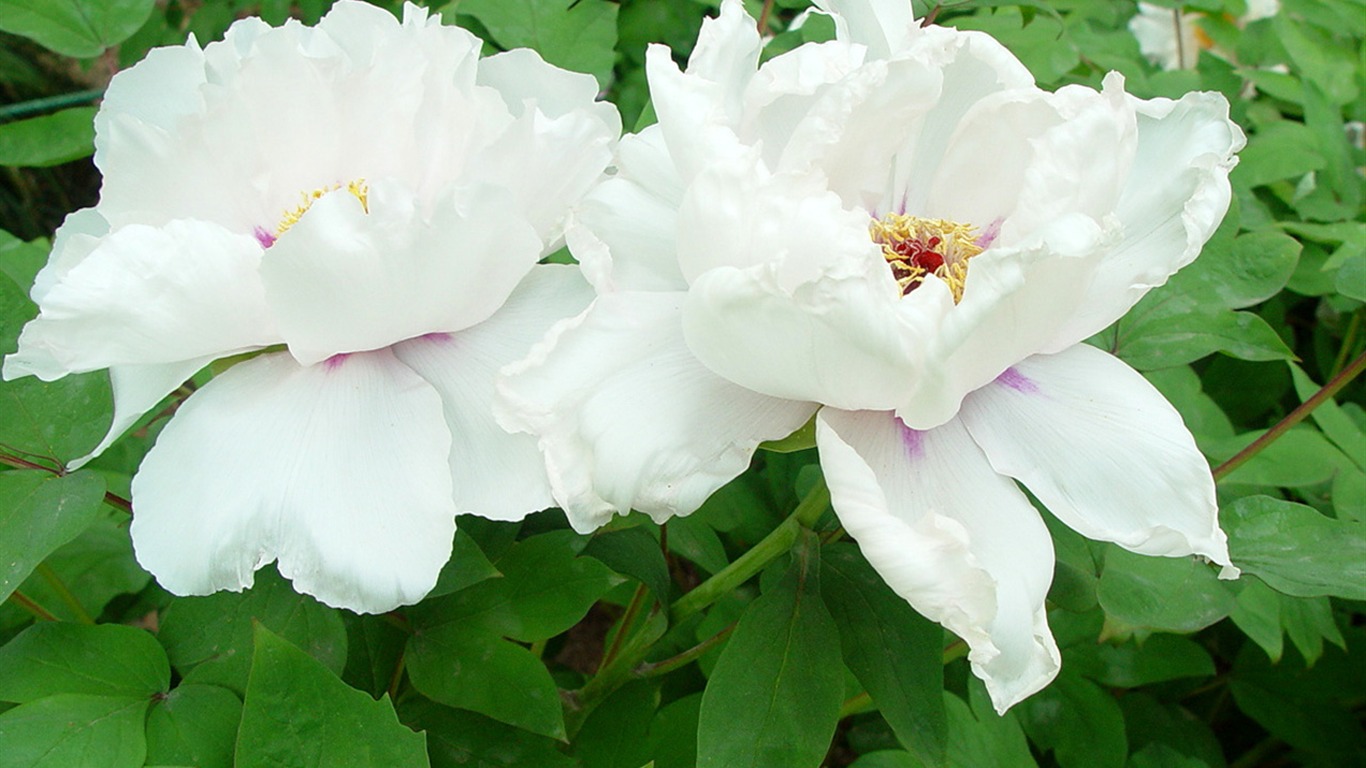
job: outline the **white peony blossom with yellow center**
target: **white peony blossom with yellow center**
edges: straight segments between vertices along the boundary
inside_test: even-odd
[[[819,454],[839,519],[892,589],[969,642],[971,662],[1001,711],[1047,684],[1060,662],[1043,607],[1055,560],[1049,533],[1017,481],[1080,533],[1150,555],[1204,557],[1229,565],[1209,468],[1175,410],[1135,370],[1082,341],[1119,318],[1147,292],[1196,257],[1229,206],[1228,173],[1244,140],[1220,95],[1195,92],[1175,101],[1134,99],[1111,74],[1100,91],[1078,86],[1042,92],[1019,61],[987,35],[918,24],[904,0],[827,0],[818,4],[835,17],[837,40],[801,46],[758,66],[760,39],[738,0],[728,0],[705,26],[685,72],[662,46],[649,50],[647,72],[659,124],[621,142],[615,175],[590,193],[567,238],[599,295],[585,314],[559,324],[499,385],[500,420],[540,437],[556,496],[581,531],[633,507],[660,519],[691,513],[717,488],[744,470],[759,442],[787,435],[815,414]]]
[[[333,605],[374,613],[422,599],[449,557],[458,512],[514,520],[554,503],[534,438],[507,434],[492,420],[493,375],[560,319],[578,313],[592,297],[575,268],[536,265],[561,239],[564,216],[607,166],[620,125],[614,107],[597,101],[595,80],[550,66],[529,50],[479,58],[480,40],[408,4],[401,20],[372,5],[342,0],[312,29],[292,20],[278,29],[252,18],[234,23],[221,43],[161,48],[113,79],[97,118],[96,163],[104,175],[99,204],[69,216],[32,294],[41,309],[3,365],[5,379],[32,374],[48,381],[75,372],[110,369],[116,417],[96,456],[153,406],[213,359],[254,352],[190,396],[161,433],[134,479],[132,535],[138,561],[174,594],[202,594],[251,586],[254,571],[273,560],[298,589]]]

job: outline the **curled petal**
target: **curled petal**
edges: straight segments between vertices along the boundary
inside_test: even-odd
[[[6,360],[6,377],[33,373],[45,379],[119,365],[176,363],[205,356],[216,357],[279,341],[257,272],[262,250],[252,237],[227,232],[212,223],[176,220],[160,228],[131,224],[103,238],[77,263],[54,260],[56,281],[42,292],[41,314],[23,329],[18,352]],[[69,246],[82,249],[93,244],[81,235],[82,242]]]
[[[341,357],[317,366],[301,367],[286,353],[267,354],[236,365],[190,397],[159,436],[134,479],[132,537],[137,558],[170,592],[185,595],[251,587],[255,570],[274,560],[297,589],[333,606],[374,614],[418,601],[431,589],[451,550],[456,514],[447,459],[451,442],[436,391],[387,351]]]
[[[260,269],[266,293],[291,352],[303,365],[317,363],[335,354],[376,349],[427,333],[460,331],[490,317],[540,257],[542,242],[503,191],[479,189],[459,200],[443,199],[428,213],[398,185],[371,183],[365,203],[343,188],[321,197],[268,251]]]
[[[526,360],[507,369],[508,378],[499,385],[501,423],[539,436],[556,496],[576,530],[588,532],[608,521],[613,514],[638,509],[661,522],[671,516],[691,514],[714,491],[746,469],[759,442],[786,436],[806,422],[815,408],[813,404],[778,400],[746,390],[713,374],[690,353],[679,328],[681,294],[621,292],[600,296],[587,313],[557,326]]]
[[[1089,538],[1110,541],[1142,554],[1168,556],[1203,555],[1224,566],[1230,566],[1226,535],[1219,529],[1214,482],[1208,466],[1176,410],[1137,372],[1101,350],[1082,344],[1053,355],[1035,355],[1015,365],[993,383],[974,392],[965,400],[960,418],[997,471],[1021,481],[1058,518]]]
[[[817,443],[836,515],[889,586],[925,616],[946,626],[968,643],[972,671],[985,682],[999,713],[1048,684],[1059,670],[1060,655],[1047,624],[1044,602],[1051,581],[1054,559],[1051,538],[1035,510],[1010,480],[995,473],[958,420],[923,433],[908,429],[889,412],[849,412],[824,407],[817,415]]]

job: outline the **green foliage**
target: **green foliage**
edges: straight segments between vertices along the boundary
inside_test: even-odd
[[[586,537],[570,531],[557,511],[508,524],[461,516],[451,558],[427,599],[382,616],[355,616],[300,595],[270,567],[243,593],[172,597],[138,566],[128,533],[129,481],[176,399],[156,409],[90,468],[67,469],[102,439],[112,415],[107,373],[0,382],[0,768],[287,765],[577,768],[847,768],[1350,766],[1366,761],[1361,692],[1366,688],[1366,376],[1322,396],[1366,350],[1366,155],[1359,125],[1366,117],[1366,6],[1359,0],[1286,0],[1275,17],[1245,23],[1245,0],[1161,1],[1202,31],[1189,68],[1166,71],[1145,60],[1127,26],[1137,3],[1079,0],[914,2],[941,25],[988,31],[1013,51],[1045,88],[1098,84],[1111,69],[1142,99],[1201,90],[1222,92],[1249,140],[1232,175],[1233,207],[1200,256],[1092,341],[1140,370],[1177,408],[1213,467],[1252,451],[1255,456],[1217,474],[1221,522],[1242,578],[1224,582],[1200,559],[1147,557],[1083,538],[1045,513],[1057,559],[1047,609],[1064,661],[1055,683],[998,716],[959,641],[918,615],[878,577],[834,521],[782,522],[817,482],[812,426],[763,447],[752,467],[690,516],[659,526],[636,513]],[[95,203],[99,178],[91,163],[95,93],[154,46],[218,40],[237,17],[316,22],[332,0],[0,0],[0,354],[9,354],[37,308],[27,296],[63,214]],[[486,38],[485,53],[529,45],[550,62],[594,76],[630,127],[653,122],[644,70],[646,45],[664,43],[684,63],[713,0],[430,0],[423,5]],[[819,14],[790,29],[807,0],[770,3],[763,59],[834,33]],[[757,550],[782,565],[738,569],[736,561]],[[1316,408],[1287,431],[1270,431],[1307,401]],[[399,0],[370,0],[400,14]]]
[[[259,624],[254,631],[254,651],[237,740],[235,765],[241,768],[263,768],[282,765],[335,766],[339,768],[388,768],[392,766],[428,766],[424,737],[403,727],[387,698],[376,702],[364,693],[348,688],[331,669]]]
[[[781,581],[747,608],[713,671],[702,698],[698,731],[698,768],[753,768],[782,765],[797,768],[819,766],[836,725],[842,689],[838,630],[821,597],[819,548],[814,535],[808,533]]]

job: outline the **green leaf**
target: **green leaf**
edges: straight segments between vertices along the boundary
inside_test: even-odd
[[[970,705],[947,691],[943,693],[949,726],[948,766],[1010,766],[1014,768],[1031,768],[1037,765],[1032,756],[1027,741],[1014,712],[996,715],[982,683],[975,678],[970,678],[968,684]]]
[[[1313,664],[1323,656],[1325,639],[1345,649],[1345,640],[1335,622],[1331,603],[1328,597],[1306,598],[1277,594],[1281,604],[1282,626],[1308,664]]]
[[[501,575],[470,535],[463,530],[458,530],[453,541],[452,553],[450,559],[440,572],[437,583],[426,597],[433,598],[456,592],[471,585]]]
[[[85,694],[105,696],[149,697],[166,691],[170,684],[170,668],[165,654],[155,638],[145,630],[116,624],[90,625],[44,622],[29,627],[0,649],[0,700],[23,703],[58,694]]]
[[[1343,454],[1329,442],[1321,432],[1308,426],[1301,425],[1284,433],[1224,478],[1224,484],[1296,488],[1313,486],[1329,481],[1339,467],[1350,464]],[[1207,447],[1212,458],[1219,460],[1226,460],[1261,436],[1262,431],[1246,433],[1229,439],[1211,442]]]
[[[76,58],[89,58],[100,55],[105,49],[121,42],[138,30],[151,14],[156,0],[43,0],[39,3],[28,0],[0,0],[0,30],[30,38],[52,51]]]
[[[235,694],[220,686],[186,684],[178,687],[153,705],[146,722],[147,760],[149,765],[191,765],[197,768],[233,768],[234,749],[242,713],[242,704]]]
[[[1279,661],[1284,650],[1280,594],[1255,577],[1245,574],[1240,580],[1242,587],[1237,597],[1237,603],[1229,618],[1251,639],[1264,650],[1272,661]]]
[[[60,547],[80,535],[97,517],[105,490],[103,478],[93,472],[81,472],[64,476],[56,476],[41,470],[0,472],[0,602],[6,600],[43,560]]]
[[[597,560],[576,555],[583,540],[571,531],[556,531],[531,537],[515,544],[495,565],[504,577],[482,581],[456,593],[414,608],[410,613],[415,625],[428,628],[452,622],[465,626],[479,626],[525,642],[532,642],[553,637],[579,622],[596,601],[623,579]]]
[[[1139,643],[1129,642],[1119,645],[1090,643],[1069,648],[1065,654],[1064,665],[1100,683],[1111,686],[1131,688],[1182,678],[1212,676],[1215,672],[1213,660],[1203,646],[1185,637],[1169,634],[1156,634]]]
[[[515,728],[475,713],[441,706],[422,698],[411,698],[399,705],[401,720],[426,732],[432,768],[580,768],[576,762],[558,751],[553,740]]]
[[[144,719],[150,699],[76,694],[63,694],[45,698],[13,708],[0,715],[0,768],[143,768],[146,750]]]
[[[127,513],[107,507],[97,510],[93,523],[72,540],[54,551],[44,563],[90,616],[97,616],[111,600],[120,595],[137,593],[145,587],[152,577],[136,563],[128,530],[129,520]],[[81,620],[75,610],[67,605],[60,591],[41,574],[33,574],[19,587],[23,592],[64,620]]]
[[[1192,558],[1169,558],[1138,555],[1110,544],[1107,551],[1098,589],[1098,600],[1108,616],[1130,627],[1181,632],[1192,632],[1213,624],[1229,614],[1235,603],[1235,597],[1207,565]]]
[[[574,738],[573,754],[580,762],[583,768],[637,768],[649,762],[650,756],[647,741],[647,732],[660,700],[658,685],[645,681],[636,681],[623,687],[595,708]]]
[[[380,616],[353,614],[345,611],[342,616],[347,631],[347,653],[342,678],[347,684],[364,691],[377,698],[389,689],[400,669],[403,654],[409,635]]]
[[[923,768],[926,764],[914,757],[911,753],[893,750],[881,750],[876,752],[866,753],[850,764],[849,768]]]
[[[190,682],[216,684],[241,694],[245,691],[252,661],[253,625],[259,623],[304,650],[335,673],[343,669],[347,653],[346,631],[338,612],[294,591],[271,567],[257,573],[255,586],[242,593],[222,592],[203,597],[178,598],[172,602],[163,615],[159,636],[175,668]]]
[[[96,107],[77,107],[42,116],[0,124],[0,165],[9,166],[41,167],[55,165],[86,157],[94,152],[94,130],[93,123]]]
[[[843,690],[843,667],[839,651],[839,633],[820,596],[819,546],[814,535],[808,532],[781,582],[749,605],[720,657],[703,694],[698,734],[698,768],[816,768],[825,756],[837,723]]]
[[[943,706],[943,629],[921,616],[889,588],[852,544],[826,546],[822,554],[822,595],[838,626],[845,662],[870,696],[903,745],[928,764],[943,763],[947,739],[947,719]]]
[[[335,674],[316,659],[258,624],[254,634],[254,651],[236,747],[235,768],[277,768],[283,765],[326,766],[330,768],[391,768],[395,766],[428,766],[424,735],[410,731],[400,723],[387,697],[378,701],[345,685]]]
[[[1338,293],[1360,301],[1366,301],[1366,254],[1360,254],[1343,262],[1336,273],[1335,286]]]
[[[1128,325],[1122,323],[1117,355],[1139,370],[1167,367],[1187,363],[1217,352],[1222,352],[1236,358],[1255,361],[1288,360],[1293,358],[1293,353],[1264,319],[1249,312],[1190,307],[1151,315],[1139,323]]]
[[[702,694],[696,693],[680,698],[660,708],[649,728],[648,741],[656,768],[695,768],[697,759],[697,733]]]
[[[1163,291],[1177,291],[1231,309],[1240,309],[1267,300],[1284,288],[1298,263],[1301,246],[1298,241],[1280,231],[1265,230],[1240,235],[1235,238],[1217,236],[1207,244],[1194,262],[1174,275]]]
[[[46,264],[48,252],[47,242],[40,240],[26,242],[3,230],[0,230],[0,272],[9,277],[20,290],[21,294],[32,285],[37,273]],[[19,303],[26,316],[31,313],[32,304],[6,291],[10,301]],[[12,340],[8,333],[0,333],[0,337],[8,345]],[[4,300],[0,298],[0,303],[9,306]],[[1,316],[10,317],[6,310]]]
[[[595,535],[584,549],[583,554],[597,559],[618,573],[635,578],[647,587],[662,604],[669,603],[672,586],[668,565],[663,555],[659,541],[643,525],[631,528]]]
[[[408,643],[407,668],[413,687],[433,700],[451,707],[470,710],[535,733],[558,739],[565,738],[562,706],[556,686],[542,661],[525,648],[475,627],[455,623],[417,632]]]
[[[1276,590],[1299,597],[1335,596],[1358,600],[1366,599],[1366,524],[1328,518],[1309,507],[1264,496],[1241,498],[1221,511],[1220,523],[1228,535],[1231,560],[1246,572],[1256,575]]]
[[[1280,121],[1250,136],[1246,148],[1239,153],[1239,163],[1229,177],[1236,184],[1248,187],[1262,186],[1277,181],[1296,178],[1325,167],[1326,161],[1315,148],[1316,141],[1312,132],[1304,124],[1288,121]]]
[[[1222,749],[1213,731],[1201,720],[1177,704],[1163,702],[1141,691],[1129,691],[1117,700],[1125,718],[1126,736],[1131,748],[1137,752],[1153,746],[1154,758],[1173,753],[1195,762],[1196,766],[1225,766]],[[1183,766],[1184,762],[1177,761],[1155,764],[1159,766]]]
[[[610,83],[617,39],[617,4],[598,0],[462,0],[457,7],[458,13],[473,17],[488,30],[497,44],[503,48],[529,47],[539,52],[546,61],[569,70],[593,74],[602,85]]]
[[[1360,469],[1366,471],[1366,432],[1349,417],[1333,399],[1327,399],[1318,405],[1312,413],[1314,421],[1329,439]],[[1298,365],[1290,364],[1291,371],[1296,392],[1302,401],[1308,400],[1320,389]]]
[[[1344,701],[1366,689],[1366,675],[1358,661],[1337,653],[1328,654],[1311,669],[1290,654],[1274,666],[1249,643],[1236,658],[1230,676],[1230,690],[1239,709],[1275,736],[1296,748],[1320,758],[1301,764],[1333,766],[1354,764],[1366,737],[1361,724]]]
[[[1041,748],[1053,751],[1061,768],[1123,768],[1128,751],[1123,716],[1114,698],[1064,664],[1063,670],[1050,685],[1019,704],[1021,723],[1032,741]]]
[[[714,574],[719,572],[729,565],[725,547],[714,529],[702,518],[695,515],[690,517],[676,518],[669,522],[668,535],[668,547],[671,552],[690,561],[709,573]]]

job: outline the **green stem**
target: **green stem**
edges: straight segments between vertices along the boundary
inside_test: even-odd
[[[88,103],[102,97],[105,92],[102,88],[82,91],[35,99],[0,107],[0,122]]]
[[[675,624],[697,613],[746,582],[775,559],[792,548],[802,527],[811,527],[830,504],[830,492],[822,476],[801,501],[792,514],[755,546],[722,570],[674,602],[670,609],[670,623]]]
[[[0,463],[19,469],[33,469],[46,471],[56,476],[62,476],[66,475],[66,470],[29,461],[25,459],[5,453],[0,453]],[[132,514],[132,508],[130,500],[108,491],[104,495],[104,502],[126,513]]]
[[[650,677],[662,675],[687,665],[701,656],[727,638],[734,630],[739,622],[733,622],[724,629],[695,646],[672,657],[655,663],[645,663],[636,668],[633,674],[638,677]]]
[[[870,694],[863,692],[845,701],[842,705],[838,715],[838,719],[842,720],[847,717],[857,714],[870,711],[875,708],[872,702]]]
[[[965,641],[959,639],[947,646],[942,653],[942,664],[947,665],[967,655],[969,649]]]
[[[1355,345],[1356,337],[1360,327],[1363,313],[1360,309],[1353,313],[1343,338],[1342,345],[1331,370],[1330,379],[1342,370]]]
[[[604,654],[600,669],[610,665],[619,654],[628,634],[632,632],[637,617],[645,601],[648,592],[644,584],[638,584],[630,601],[620,621],[617,632],[611,644]]]
[[[57,573],[47,563],[40,563],[35,570],[54,591],[62,602],[71,610],[78,622],[86,624],[94,624],[95,620],[88,613],[78,599],[70,590]]]
[[[1286,432],[1305,419],[1320,405],[1331,398],[1366,369],[1366,353],[1363,353],[1323,386],[1320,390],[1288,414],[1279,422],[1256,439],[1250,444],[1213,470],[1213,475],[1216,481],[1221,480],[1268,446]]]
[[[8,600],[37,618],[44,621],[60,621],[57,617],[38,603],[16,589],[10,596]]]
[[[669,610],[670,627],[699,612],[750,579],[772,561],[791,549],[803,527],[811,527],[829,506],[831,493],[821,477],[789,517],[765,538],[731,564],[673,603]],[[637,666],[643,661],[653,642],[647,634],[637,634],[622,642],[616,655],[599,670],[575,695],[576,706],[566,713],[566,728],[571,737],[596,705],[632,677]]]

